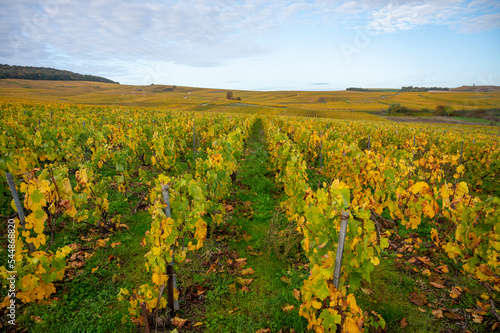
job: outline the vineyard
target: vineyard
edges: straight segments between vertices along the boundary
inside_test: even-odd
[[[299,96],[291,107],[267,103],[257,97],[251,104],[202,100],[171,103],[169,108],[156,107],[152,101],[146,107],[4,100],[0,104],[0,177],[0,214],[6,231],[2,232],[0,258],[2,330],[34,332],[306,332],[471,332],[500,331],[500,229],[500,129],[492,127],[394,123],[361,111],[328,110],[313,99],[311,109],[300,108]]]

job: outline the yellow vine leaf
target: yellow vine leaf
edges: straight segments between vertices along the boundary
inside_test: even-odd
[[[168,275],[161,273],[153,273],[152,278],[152,282],[156,284],[154,285],[160,286],[165,282],[168,280]]]
[[[418,182],[411,186],[410,190],[413,194],[417,194],[421,192],[423,188],[428,187],[427,183],[423,182]]]
[[[432,206],[427,204],[428,205],[424,205],[423,209],[423,213],[430,218],[433,218],[435,216],[435,212]]]
[[[26,290],[30,288],[28,287],[36,287],[38,284],[39,278],[30,274],[28,274],[23,277],[21,282],[22,290]]]
[[[46,238],[44,234],[38,234],[36,238],[30,237],[25,240],[29,243],[32,243],[35,247],[37,250],[40,246],[41,245],[45,245],[46,243]]]

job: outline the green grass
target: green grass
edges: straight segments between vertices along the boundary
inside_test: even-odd
[[[143,256],[146,250],[139,245],[143,234],[149,228],[150,218],[148,212],[141,212],[130,217],[124,222],[129,226],[129,230],[121,230],[115,234],[103,235],[95,235],[94,239],[110,237],[107,247],[96,249],[93,256],[87,260],[82,269],[75,271],[72,277],[56,284],[57,291],[51,298],[51,303],[33,304],[22,310],[18,323],[29,332],[135,332],[136,328],[128,318],[127,303],[119,303],[116,298],[121,288],[132,288],[140,283],[146,278],[143,267]],[[65,234],[58,242],[70,243],[78,240],[76,234]],[[92,253],[95,241],[83,242],[80,250]],[[113,242],[122,243],[114,248],[109,245]],[[92,269],[97,267],[96,271],[92,274]]]
[[[453,116],[452,118],[455,119],[471,122],[472,122],[485,125],[496,125],[499,123],[494,121],[480,118],[464,117]]]
[[[252,332],[268,328],[275,333],[282,329],[286,332],[294,328],[298,333],[306,330],[306,321],[298,315],[299,301],[293,297],[293,288],[299,288],[307,274],[306,270],[294,269],[298,246],[290,250],[287,256],[279,257],[275,248],[281,249],[282,244],[276,244],[278,238],[272,236],[277,232],[287,227],[288,223],[284,215],[279,212],[279,199],[272,193],[278,193],[272,175],[267,170],[267,155],[262,138],[262,125],[259,120],[248,143],[247,155],[240,165],[230,202],[234,207],[234,213],[226,219],[226,224],[217,230],[216,235],[237,231],[238,235],[248,234],[253,237],[247,241],[238,236],[229,241],[225,240],[221,243],[216,242],[211,245],[207,244],[207,252],[216,252],[219,248],[229,252],[236,252],[240,258],[247,258],[246,268],[251,267],[256,273],[242,278],[252,278],[248,292],[239,290],[240,286],[236,284],[238,292],[230,293],[229,285],[235,283],[236,275],[226,272],[215,274],[192,274],[181,272],[186,281],[209,282],[204,306],[205,313],[194,310],[188,314],[204,323],[203,329],[207,332]],[[296,308],[289,312],[284,312],[281,307],[290,304]],[[248,202],[253,215],[248,219],[248,207],[242,203]],[[282,276],[290,278],[290,284],[281,281]],[[263,253],[255,257],[250,252]],[[248,246],[252,247],[254,251],[248,251]]]
[[[374,293],[368,296],[360,290],[355,294],[358,301],[358,305],[364,310],[371,310],[375,311],[383,317],[386,322],[387,332],[438,332],[441,325],[430,314],[419,311],[417,307],[408,301],[409,295],[417,286],[416,282],[411,278],[401,273],[395,266],[394,261],[388,258],[382,258],[380,265],[376,267],[371,277],[372,283],[370,284],[366,283],[364,287],[372,291]],[[406,317],[408,324],[404,331],[401,328],[401,321]]]

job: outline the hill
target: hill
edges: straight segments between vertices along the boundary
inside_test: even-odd
[[[460,92],[500,92],[500,86],[484,85],[486,86],[462,86],[457,88],[453,88],[449,90],[451,91]]]
[[[133,86],[98,82],[76,81],[63,81],[0,79],[0,101],[21,101],[54,102],[76,104],[111,105],[118,106],[164,108],[194,112],[250,113],[333,118],[340,119],[368,119],[382,121],[386,120],[379,116],[391,116],[387,112],[390,105],[395,103],[408,108],[412,112],[405,114],[409,120],[429,122],[423,116],[436,120],[433,110],[439,105],[451,105],[456,116],[461,117],[463,122],[470,122],[472,118],[479,118],[480,123],[489,124],[497,123],[500,118],[500,91],[474,92],[449,91],[419,92],[374,91],[370,92],[356,91],[241,91],[233,90],[234,96],[240,97],[242,101],[228,100],[227,95],[228,90],[164,85]]]
[[[0,79],[9,79],[7,78],[16,79],[41,80],[75,81],[85,81],[109,83],[118,83],[103,77],[79,74],[69,71],[42,67],[20,66],[13,66],[0,64]]]

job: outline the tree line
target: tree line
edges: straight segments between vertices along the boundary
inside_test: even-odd
[[[73,81],[86,81],[110,83],[119,83],[108,79],[97,76],[80,74],[69,71],[43,67],[21,66],[12,66],[5,64],[0,64],[0,79],[8,79],[6,78],[15,79],[42,80],[50,80]]]
[[[407,86],[403,86],[398,90],[399,89],[392,90],[390,91],[409,92],[425,92],[434,90],[441,91],[447,91],[450,89],[446,87],[419,87]],[[350,87],[345,90],[348,91],[354,91],[369,92],[373,92],[382,91],[385,89],[371,89],[355,87]]]

